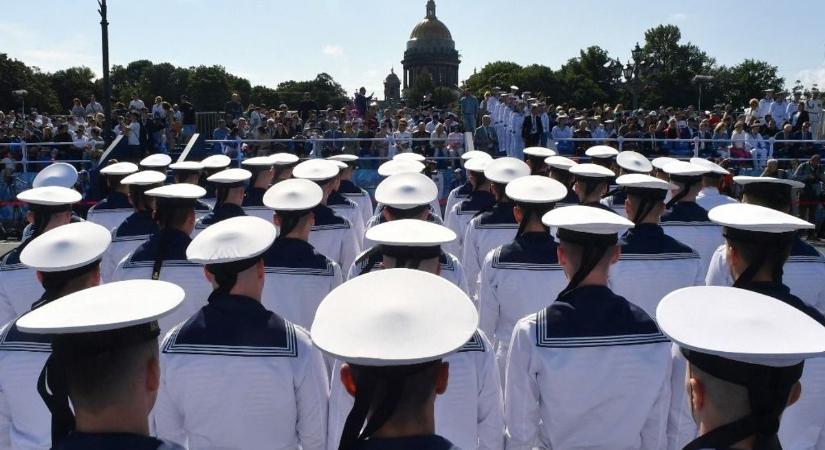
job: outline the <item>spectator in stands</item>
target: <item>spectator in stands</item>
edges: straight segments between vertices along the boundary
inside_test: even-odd
[[[799,214],[802,219],[816,224],[816,212],[820,196],[822,192],[822,185],[825,180],[825,174],[821,165],[821,158],[817,153],[807,161],[799,165],[793,176],[794,179],[801,182],[805,185],[800,195]],[[819,240],[815,230],[809,230],[808,235],[808,240]]]
[[[73,98],[73,105],[70,111],[71,117],[81,118],[85,117],[86,109],[83,107],[79,98]]]
[[[85,109],[86,114],[94,115],[98,113],[103,113],[103,108],[101,104],[97,102],[94,95],[91,95],[88,103]]]
[[[497,137],[495,129],[491,125],[492,119],[490,115],[484,115],[482,118],[482,125],[474,131],[474,141],[475,149],[478,150],[483,151],[494,157],[499,156],[499,149]]]
[[[303,97],[298,107],[298,112],[300,117],[305,121],[308,119],[310,112],[314,112],[318,109],[318,105],[311,97],[310,92],[304,92]]]
[[[588,121],[582,118],[577,123],[578,127],[573,134],[573,138],[577,138],[592,139],[592,134],[588,127]],[[592,142],[586,141],[574,141],[574,152],[576,156],[583,156],[586,149],[592,146]]]
[[[145,107],[145,105],[143,101],[139,98],[137,94],[133,94],[131,101],[129,103],[129,111],[134,112],[141,112]]]
[[[243,112],[243,108],[240,101],[240,96],[236,93],[232,93],[230,101],[226,102],[224,109],[224,111],[229,121],[236,123],[242,116]]]
[[[753,123],[750,128],[750,132],[746,133],[745,147],[752,157],[753,165],[753,169],[761,169],[765,166],[767,159],[773,157],[772,150],[767,142],[764,141],[760,132],[760,127],[758,123]]]
[[[790,119],[790,123],[793,127],[794,131],[800,131],[804,123],[810,122],[810,118],[808,113],[805,108],[805,102],[799,101],[797,104],[797,110],[791,114]]]
[[[181,95],[181,101],[178,107],[181,114],[181,139],[184,143],[187,142],[196,131],[196,110],[194,106],[187,95]]]
[[[737,121],[734,126],[734,129],[730,137],[731,141],[731,145],[729,149],[729,157],[732,158],[739,159],[750,158],[751,156],[746,147],[745,143],[747,139],[747,134],[744,129],[745,124],[741,121]]]
[[[423,121],[419,121],[417,128],[412,134],[412,151],[419,154],[427,156],[431,156],[430,146],[429,145],[432,133],[436,131],[440,124],[442,128],[443,133],[443,126],[440,122],[432,132],[428,132]],[[446,132],[444,135],[444,139],[446,139]]]
[[[786,124],[781,132],[775,134],[773,137],[777,142],[774,143],[774,153],[777,157],[784,158],[796,158],[800,157],[798,150],[798,145],[793,143],[786,143],[781,141],[791,140],[795,139],[792,127],[790,124]]]
[[[800,129],[793,134],[793,140],[813,140],[810,122],[802,122]],[[813,155],[817,151],[817,147],[815,144],[808,142],[796,143],[798,150],[798,157],[803,157],[807,158]]]
[[[134,162],[138,162],[143,156],[143,150],[140,139],[141,131],[141,125],[139,119],[140,115],[136,112],[134,112],[129,115],[124,128],[123,129],[124,135],[126,136],[128,149],[129,149],[128,160]]]
[[[370,101],[372,100],[374,93],[371,93],[370,96],[366,96],[366,89],[363,87],[361,87],[354,97],[354,102],[356,110],[358,117],[363,118],[366,116],[367,107]]]

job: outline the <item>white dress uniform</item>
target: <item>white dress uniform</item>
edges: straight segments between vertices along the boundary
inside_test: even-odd
[[[457,204],[446,214],[445,225],[456,233],[458,239],[444,247],[449,253],[460,255],[464,247],[463,243],[467,228],[471,220],[482,211],[491,210],[495,202],[493,195],[487,191],[473,191],[467,199]]]
[[[242,205],[225,202],[214,207],[204,215],[196,220],[195,228],[192,234],[194,237],[209,226],[229,218],[247,215]],[[221,171],[208,177],[207,182],[217,185],[215,189],[220,189],[220,185],[227,189],[236,189],[242,187],[246,182],[252,178],[252,173],[245,169],[234,168]]]
[[[706,187],[701,190],[697,196],[696,201],[697,204],[707,211],[724,204],[736,203],[738,201],[726,195],[720,193],[718,189],[714,187]]]
[[[806,106],[805,108],[809,115],[811,126],[812,137],[817,140],[822,137],[821,130],[823,110],[822,101],[818,98],[810,98],[805,102]]]
[[[788,102],[784,99],[781,101],[775,101],[771,103],[770,112],[771,116],[776,121],[777,127],[781,127],[784,122],[790,118],[787,115],[787,110]]]
[[[472,184],[468,181],[451,190],[446,199],[445,212],[445,222],[447,219],[454,206],[468,199],[473,190]]]
[[[86,220],[100,225],[111,231],[115,229],[133,212],[133,208],[126,194],[116,191],[110,193],[107,197],[90,208],[87,214]]]
[[[691,248],[699,254],[702,266],[702,271],[706,272],[712,255],[715,250],[723,241],[720,227],[707,219],[707,211],[694,202],[677,202],[670,211],[661,217],[661,225],[666,234]]]
[[[339,216],[331,209],[325,205],[320,204],[313,209],[315,216],[315,223],[309,236],[309,243],[320,253],[334,261],[341,267],[349,267],[357,257],[359,251],[358,243],[360,239],[349,221]]]
[[[357,203],[347,198],[338,192],[331,192],[327,200],[326,205],[337,215],[349,221],[352,225],[355,234],[358,238],[357,243],[359,252],[362,250],[363,238],[366,228],[363,218],[363,214]]]
[[[442,251],[439,258],[440,268],[440,276],[449,281],[461,289],[466,293],[468,290],[468,283],[461,264],[457,258],[449,253]],[[363,274],[370,268],[368,272],[380,270],[383,256],[377,246],[362,252],[350,267],[347,274],[347,281]]]
[[[771,104],[773,103],[773,99],[763,98],[759,100],[757,112],[757,116],[761,123],[765,123],[764,117],[771,113]]]
[[[101,275],[104,282],[112,280],[115,269],[122,259],[132,252],[140,245],[147,240],[154,234],[158,232],[158,227],[152,216],[151,211],[144,211],[140,212],[134,212],[128,217],[117,227],[112,231],[112,243],[107,251],[104,255],[101,264]]]
[[[248,189],[242,205],[244,213],[249,216],[254,216],[262,219],[271,222],[273,217],[272,210],[263,205],[262,201],[263,195],[266,191],[266,189],[254,187]]]
[[[449,386],[446,392],[436,397],[435,406],[435,432],[453,442],[457,448],[470,450],[479,449],[502,449],[504,428],[503,413],[503,404],[499,371],[491,344],[481,331],[477,331],[471,340],[455,353],[444,358],[444,362],[450,364]],[[329,413],[327,450],[337,449],[347,415],[354,403],[354,399],[344,388],[340,380],[340,361],[336,361],[334,365],[329,403]]]
[[[320,352],[314,348],[307,332],[265,308],[257,299],[229,293],[220,287],[208,295],[209,303],[167,334],[161,347],[162,382],[153,414],[154,429],[158,436],[192,448],[277,449],[323,449],[325,441],[328,387],[327,373]],[[236,217],[219,223],[197,236],[186,252],[191,262],[209,266],[258,259],[274,240],[278,232],[271,223],[254,217]]]
[[[368,223],[373,214],[373,207],[372,200],[369,193],[356,185],[350,180],[341,179],[338,192],[346,198],[356,203],[361,214],[364,224]]]

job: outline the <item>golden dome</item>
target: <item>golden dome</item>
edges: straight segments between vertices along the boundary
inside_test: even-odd
[[[451,34],[447,26],[436,17],[434,0],[428,0],[426,17],[414,27],[410,35],[410,44],[414,41],[441,41],[448,46],[453,47],[454,45]]]

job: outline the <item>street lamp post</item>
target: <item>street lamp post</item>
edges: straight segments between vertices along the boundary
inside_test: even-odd
[[[712,82],[714,79],[714,77],[710,75],[697,75],[692,78],[692,82],[698,85],[699,91],[698,106],[697,110],[702,111],[701,105],[703,92],[703,85]]]
[[[98,0],[99,7],[98,11],[101,17],[102,45],[103,84],[103,105],[105,118],[103,132],[103,136],[107,146],[113,140],[112,131],[111,108],[111,103],[112,91],[109,73],[108,34],[107,5],[106,0]]]
[[[24,89],[16,89],[18,90],[13,90],[12,93],[16,96],[20,97],[22,104],[22,115],[24,119],[24,124],[25,122],[25,97],[28,93],[28,91]]]
[[[618,59],[612,61],[606,65],[613,73],[616,78],[624,76],[625,84],[632,98],[633,110],[638,109],[639,97],[644,88],[649,84],[645,79],[648,75],[658,73],[659,67],[655,62],[643,60],[644,52],[637,42],[631,53],[632,59],[624,67]]]

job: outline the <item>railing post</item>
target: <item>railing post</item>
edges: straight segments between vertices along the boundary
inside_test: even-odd
[[[699,138],[700,137],[696,136],[694,138],[694,147],[693,154],[694,152],[694,157],[699,157],[699,144],[700,146]]]
[[[618,147],[618,151],[620,152],[623,151],[623,143],[624,139],[623,136],[617,136]]]

